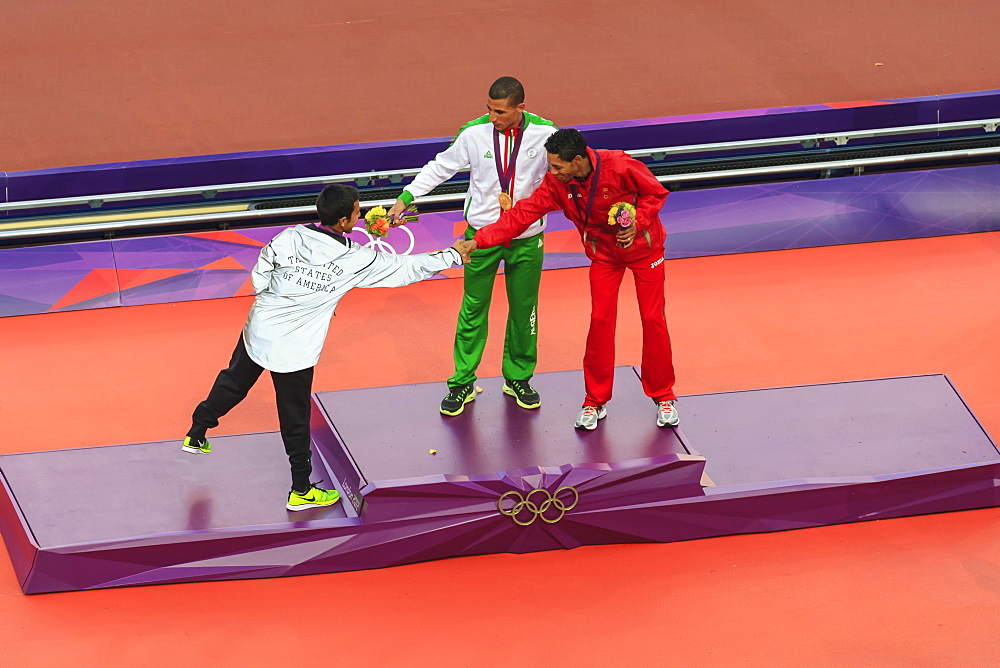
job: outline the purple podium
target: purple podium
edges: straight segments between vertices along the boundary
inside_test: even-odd
[[[519,553],[594,544],[655,542],[795,528],[991,506],[1000,503],[1000,453],[945,376],[931,375],[687,396],[681,398],[682,429],[657,429],[654,408],[631,367],[620,367],[608,416],[595,432],[577,432],[571,427],[583,392],[580,371],[539,374],[533,381],[544,399],[541,409],[527,412],[501,393],[502,379],[480,379],[484,392],[457,418],[437,414],[443,383],[317,393],[312,420],[315,476],[341,489],[344,503],[290,514],[283,505],[288,485],[287,463],[277,432],[213,438],[213,454],[204,457],[181,453],[178,441],[109,446],[0,456],[0,527],[23,591],[33,593],[158,583],[285,576],[383,567],[445,557],[506,552]],[[45,493],[53,484],[61,488],[58,500]]]

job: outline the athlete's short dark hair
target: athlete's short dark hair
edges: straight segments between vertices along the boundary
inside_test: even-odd
[[[325,187],[318,197],[316,203],[318,215],[321,223],[329,227],[334,225],[342,218],[350,218],[353,212],[354,204],[359,198],[357,189],[351,186],[340,184],[332,184]]]
[[[491,86],[488,93],[489,100],[502,100],[509,101],[514,107],[524,102],[524,90],[522,84],[514,77],[504,76],[497,79]]]
[[[545,148],[548,153],[558,155],[559,159],[565,162],[571,162],[577,155],[587,158],[587,144],[582,134],[577,130],[573,128],[564,128],[552,133],[545,143]]]

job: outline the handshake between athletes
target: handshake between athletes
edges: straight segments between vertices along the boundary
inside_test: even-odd
[[[461,256],[464,264],[468,264],[471,260],[471,253],[479,248],[476,239],[458,239],[452,246]],[[623,249],[627,249],[633,245],[637,230],[636,222],[632,222],[630,226],[620,229],[617,233],[617,239],[618,243]]]

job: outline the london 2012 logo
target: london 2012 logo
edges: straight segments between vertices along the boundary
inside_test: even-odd
[[[524,495],[518,490],[510,490],[501,495],[497,503],[498,509],[501,514],[509,517],[517,524],[521,526],[529,526],[539,519],[548,524],[553,524],[561,520],[567,512],[575,507],[579,500],[579,492],[573,487],[568,485],[557,488],[554,493],[544,488],[536,488]]]
[[[361,244],[374,250],[394,254],[408,255],[413,251],[415,244],[415,238],[413,234],[404,224],[397,227],[391,228],[388,236],[381,238],[376,237],[370,234],[361,226],[354,228],[350,234]],[[401,250],[404,246],[406,250]]]

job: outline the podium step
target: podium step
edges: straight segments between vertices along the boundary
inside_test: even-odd
[[[633,368],[617,368],[615,397],[596,432],[578,432],[571,427],[583,392],[580,371],[540,374],[532,381],[543,397],[539,410],[523,410],[501,392],[503,379],[481,379],[485,391],[457,417],[437,413],[444,383],[326,392],[314,395],[313,438],[315,476],[334,482],[345,497],[345,503],[293,513],[283,509],[289,485],[287,462],[278,432],[214,437],[211,455],[184,454],[177,441],[0,455],[0,529],[23,591],[33,593],[157,583],[270,577],[376,568],[454,556],[547,550],[598,544],[671,541],[739,533],[768,531],[990,506],[1000,504],[1000,452],[945,376],[931,375],[719,393],[681,397],[681,428],[656,428],[654,410]]]

